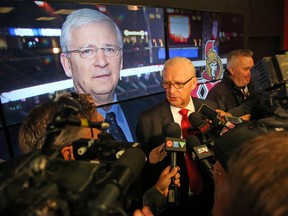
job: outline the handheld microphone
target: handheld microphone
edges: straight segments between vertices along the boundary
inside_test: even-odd
[[[104,180],[104,185],[101,189],[100,193],[95,200],[89,203],[89,207],[90,215],[97,216],[103,216],[108,215],[109,209],[113,206],[120,196],[126,193],[132,183],[137,179],[141,172],[145,164],[146,159],[145,154],[140,148],[136,147],[132,147],[124,152],[124,153],[113,165],[110,171],[107,176]]]
[[[189,120],[192,126],[193,127],[189,129],[188,132],[189,135],[194,135],[201,139],[203,143],[206,143],[207,139],[206,135],[211,129],[211,127],[209,122],[206,118],[203,122],[202,119],[202,117],[200,113],[196,112],[194,112],[189,115]]]
[[[167,152],[171,152],[171,165],[173,168],[176,167],[177,163],[177,156],[176,152],[186,152],[186,141],[187,140],[179,138],[181,137],[181,128],[179,124],[175,122],[170,123],[164,127],[167,127],[162,130],[165,131],[166,138],[165,145],[165,149]],[[176,205],[180,204],[178,202],[178,198],[179,194],[178,189],[174,182],[175,178],[172,178],[172,181],[169,187],[168,196],[168,202],[171,203],[175,203]]]
[[[181,128],[179,124],[175,122],[170,122],[172,123],[169,123],[165,129],[164,129],[166,137],[165,144],[165,149],[167,152],[171,152],[171,165],[173,168],[176,167],[177,161],[176,156],[176,152],[185,152],[186,150],[186,141],[187,140],[179,138],[181,137]]]
[[[206,104],[203,104],[198,111],[198,112],[206,118],[212,121],[212,125],[213,125],[211,132],[211,134],[212,134],[217,137],[221,136],[226,133],[231,129],[235,127],[236,126],[232,123],[228,121],[225,123],[221,120],[217,112]]]
[[[188,153],[193,152],[195,156],[197,161],[199,161],[201,165],[206,171],[211,178],[213,178],[213,169],[211,165],[207,159],[213,155],[212,153],[206,145],[202,144],[201,143],[197,136],[193,135],[189,135],[186,140],[187,144],[187,151],[190,152]]]

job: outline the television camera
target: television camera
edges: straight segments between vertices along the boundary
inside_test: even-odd
[[[95,216],[100,215],[127,215],[124,210],[129,202],[128,190],[138,177],[143,169],[146,159],[144,152],[140,149],[137,143],[119,143],[112,139],[106,131],[108,127],[104,122],[102,124],[90,122],[85,126],[89,127],[93,126],[98,127],[102,130],[98,139],[90,139],[78,140],[71,144],[75,152],[75,160],[64,160],[60,151],[50,150],[53,143],[62,130],[67,124],[77,125],[80,121],[71,121],[70,117],[78,113],[78,104],[70,99],[63,97],[59,103],[63,103],[62,109],[54,115],[52,122],[47,126],[45,139],[41,151],[33,152],[0,164],[0,215],[64,215],[91,215]]]

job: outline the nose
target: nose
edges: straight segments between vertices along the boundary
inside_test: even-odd
[[[108,60],[106,59],[108,58],[104,53],[102,49],[99,49],[96,54],[95,61],[95,63],[94,64],[100,67],[104,67],[108,64]]]
[[[168,89],[166,89],[170,92],[168,93],[172,93],[176,91],[176,87],[175,89],[174,85],[170,85]]]

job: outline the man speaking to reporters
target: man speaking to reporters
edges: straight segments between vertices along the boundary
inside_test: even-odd
[[[144,177],[148,183],[145,188],[148,188],[156,182],[158,177],[161,172],[170,162],[170,157],[166,157],[162,160],[163,157],[158,156],[162,154],[161,147],[165,139],[165,134],[163,134],[163,128],[171,122],[175,122],[182,126],[182,137],[186,139],[182,121],[184,118],[188,119],[189,114],[198,110],[204,103],[215,109],[216,105],[214,102],[191,97],[191,91],[196,87],[197,83],[196,71],[194,65],[188,58],[176,57],[165,61],[163,72],[163,80],[162,85],[166,93],[166,100],[160,103],[154,107],[141,113],[139,117],[138,125],[136,134],[138,139],[142,144],[144,151],[149,158],[150,163],[144,170]],[[206,177],[199,173],[198,165],[194,171],[200,175],[199,181],[205,180],[202,183],[198,182],[199,185],[203,184],[204,185],[203,189],[199,188],[196,188],[197,192],[189,191],[189,181],[186,163],[194,163],[195,168],[195,161],[186,162],[185,153],[177,153],[177,164],[180,168],[181,181],[179,206],[175,205],[171,205],[162,215],[209,215],[213,201],[211,189],[206,185]],[[186,115],[185,117],[180,113],[182,109],[186,109]]]

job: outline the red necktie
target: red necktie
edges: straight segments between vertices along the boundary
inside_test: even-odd
[[[189,178],[190,185],[190,189],[193,194],[200,194],[203,188],[203,183],[202,176],[199,170],[198,169],[197,165],[193,159],[191,154],[186,153],[185,156],[186,160],[187,170]],[[188,116],[188,110],[186,109],[182,109],[178,112],[182,115],[181,125],[183,138],[185,139],[186,138],[188,134],[188,130],[191,126]]]

